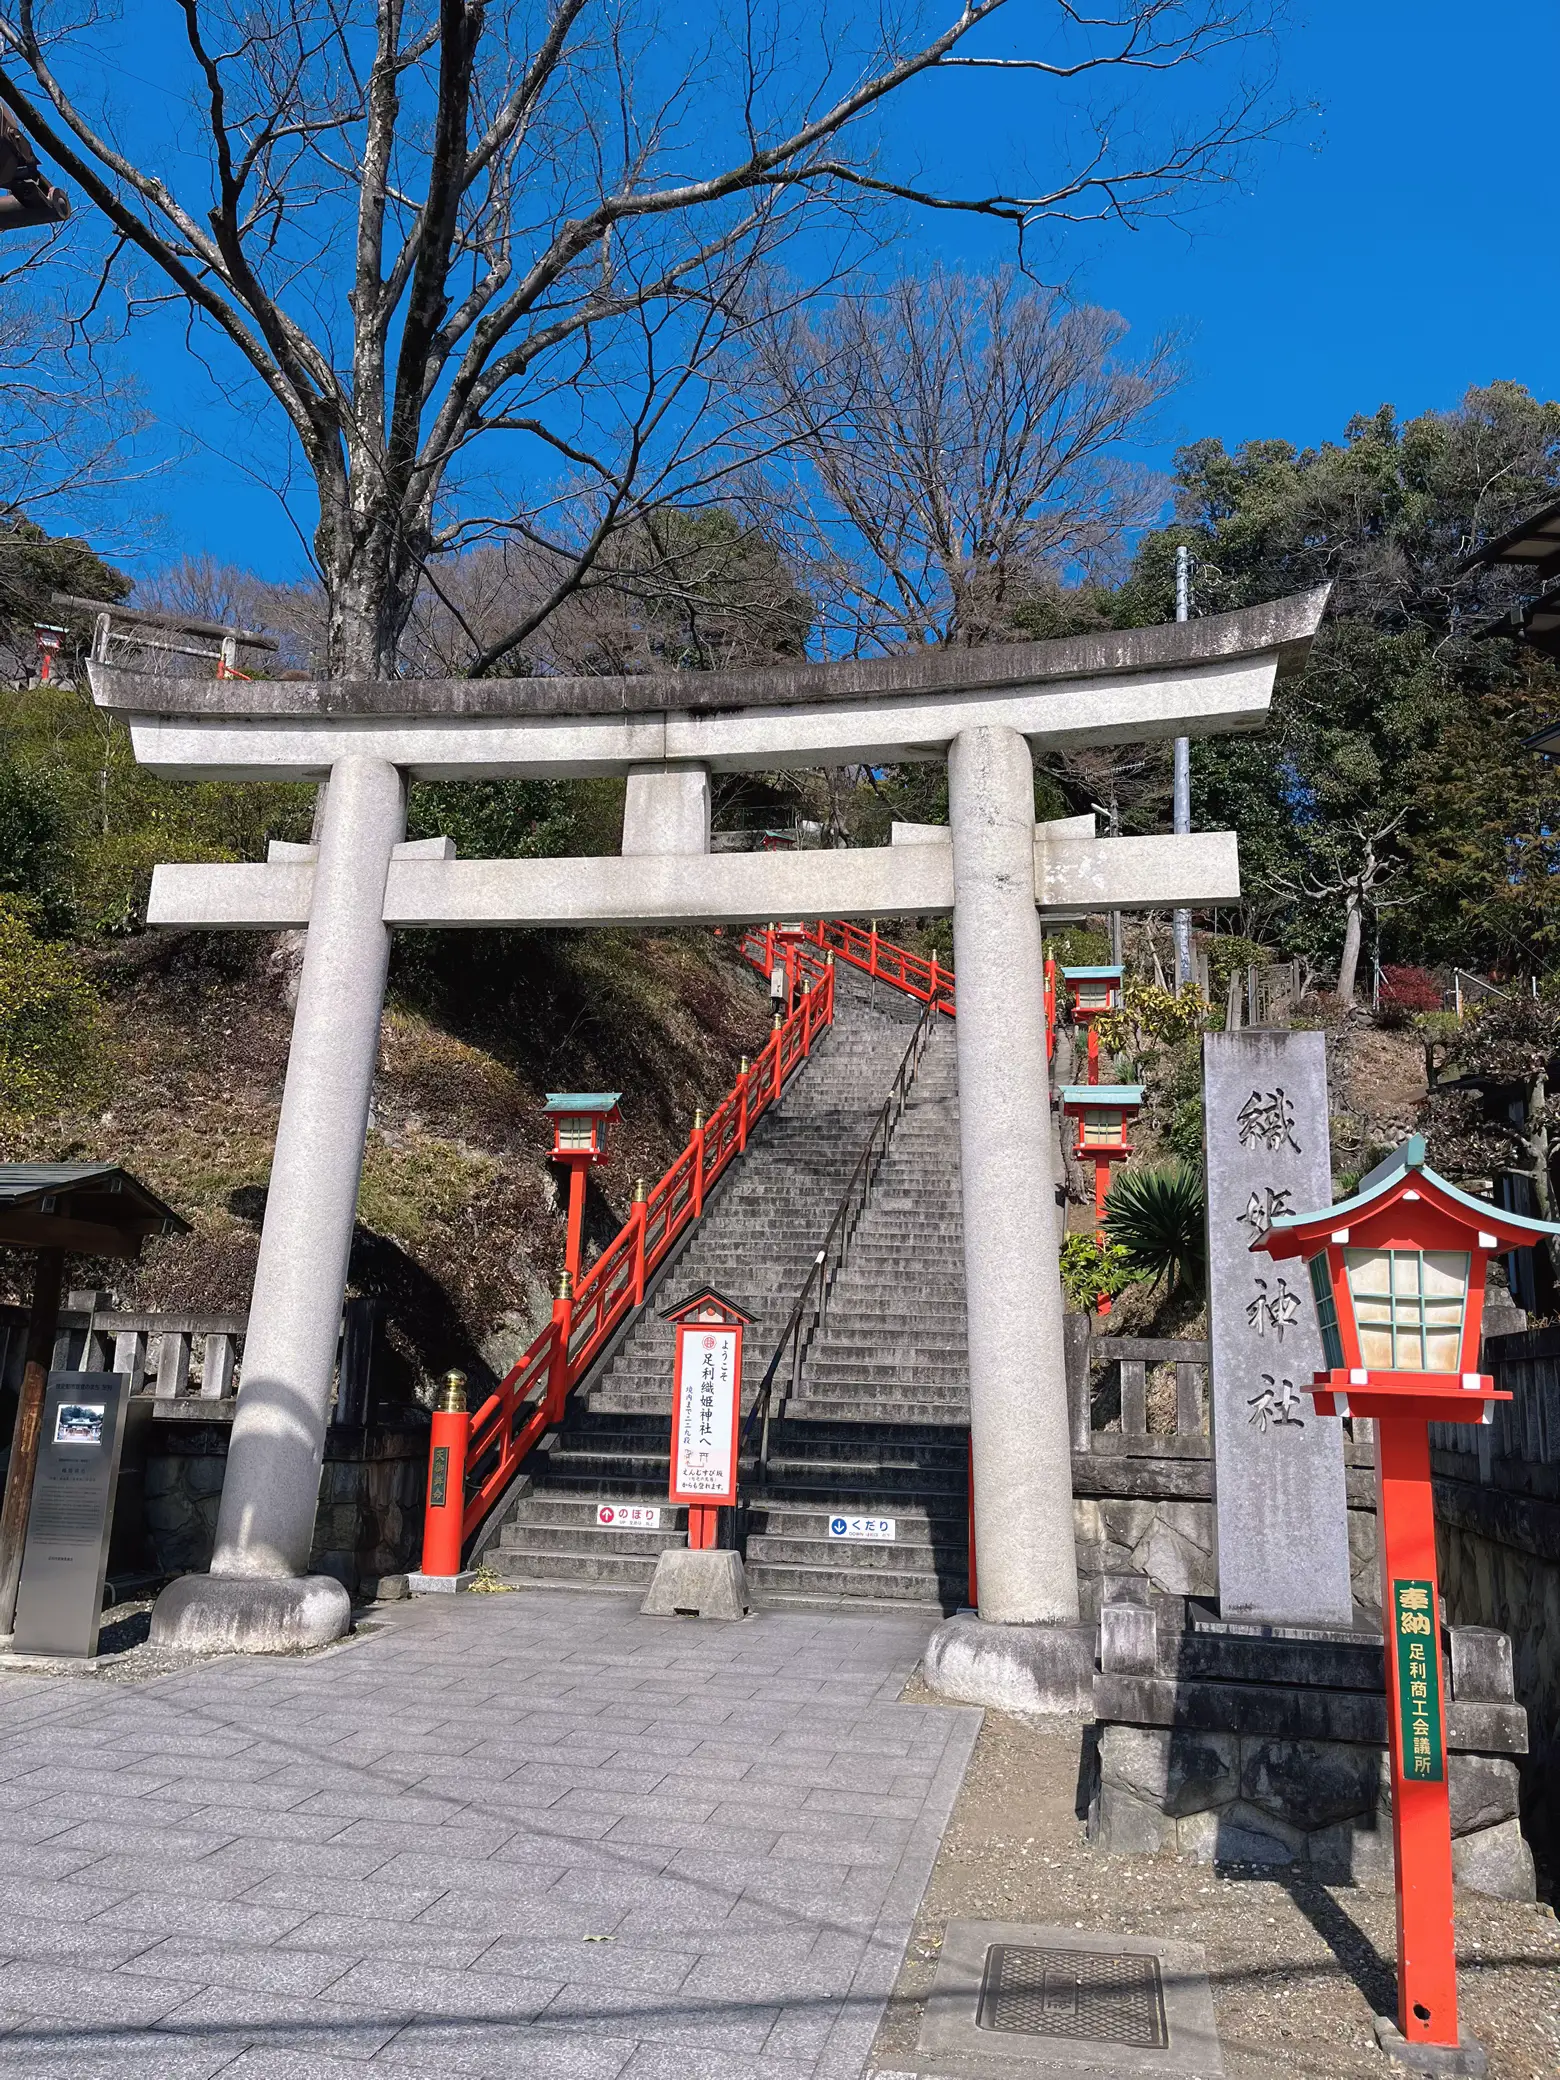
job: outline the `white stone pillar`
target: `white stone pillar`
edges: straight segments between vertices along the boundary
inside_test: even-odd
[[[349,1622],[350,1602],[341,1586],[325,1577],[306,1577],[379,1035],[390,945],[383,909],[388,865],[405,827],[405,788],[398,770],[381,759],[346,757],[333,766],[325,807],[281,1112],[277,1133],[211,1574],[185,1577],[164,1592],[154,1617],[154,1637],[178,1643],[282,1648],[338,1635]]]
[[[954,909],[960,1139],[979,1610],[981,1619],[1001,1624],[1072,1623],[1079,1615],[1058,1241],[1047,1075],[1041,935],[1035,893],[1032,759],[1025,738],[1006,726],[980,726],[954,738],[949,763]]]

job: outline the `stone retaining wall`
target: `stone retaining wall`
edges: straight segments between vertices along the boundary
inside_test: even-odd
[[[380,1577],[407,1572],[420,1554],[428,1449],[427,1416],[409,1415],[406,1423],[329,1431],[323,1468],[310,1569],[336,1577],[353,1594],[373,1594]],[[146,1519],[159,1570],[169,1573],[202,1571],[209,1567],[225,1470],[229,1424],[181,1420],[155,1424],[145,1474]]]

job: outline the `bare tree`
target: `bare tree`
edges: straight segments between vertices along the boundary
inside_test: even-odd
[[[852,647],[897,640],[974,643],[1013,633],[1013,608],[1064,565],[1087,568],[1118,546],[1127,527],[1149,518],[1161,495],[1154,481],[1121,454],[1122,441],[1138,432],[1175,380],[1169,348],[1161,342],[1135,363],[1118,354],[1126,326],[1117,316],[1034,286],[1009,271],[984,277],[942,273],[836,299],[821,321],[795,311],[773,322],[757,351],[774,418],[787,429],[798,464],[802,505],[812,521],[810,561]]]
[[[1222,107],[1195,113],[1181,84],[1188,67],[1265,35],[1264,0],[1115,0],[1098,12],[1055,0],[1019,20],[1015,0],[926,0],[924,17],[855,0],[756,0],[747,8],[661,13],[632,0],[179,0],[197,132],[159,140],[149,167],[125,137],[110,23],[93,0],[17,0],[0,100],[106,218],[114,238],[227,349],[221,380],[243,369],[285,417],[319,500],[315,552],[329,605],[327,670],[373,677],[390,671],[429,562],[484,533],[514,536],[558,558],[554,587],[474,652],[470,668],[486,670],[521,649],[619,531],[658,506],[705,494],[731,464],[703,426],[760,271],[771,272],[800,233],[815,279],[885,201],[994,218],[1023,237],[1042,224],[1131,219],[1229,175],[1242,146],[1271,127],[1265,80],[1237,84]],[[1048,88],[1058,145],[1034,178],[959,195],[924,183],[893,148],[938,119],[937,87],[954,78],[995,93],[1023,89],[1025,134],[1047,133],[1034,95]],[[568,478],[567,498],[524,490],[552,470]],[[893,122],[910,95],[917,120]]]
[[[1384,822],[1360,816],[1327,833],[1327,859],[1321,871],[1309,869],[1296,881],[1273,876],[1270,884],[1275,891],[1298,901],[1343,901],[1345,926],[1336,993],[1339,1003],[1348,1008],[1354,1004],[1365,914],[1412,903],[1414,895],[1389,896],[1383,885],[1401,870],[1402,862],[1382,853],[1382,846],[1405,820],[1409,810],[1405,807]]]

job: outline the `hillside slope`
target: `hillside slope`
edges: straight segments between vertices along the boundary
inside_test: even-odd
[[[594,1174],[587,1210],[587,1254],[617,1231],[640,1174],[653,1181],[685,1143],[695,1107],[710,1108],[731,1084],[741,1053],[757,1054],[769,1028],[767,995],[727,945],[706,934],[514,933],[439,935],[399,941],[382,1039],[351,1266],[350,1291],[381,1296],[385,1328],[380,1382],[392,1399],[408,1397],[446,1365],[463,1364],[478,1385],[507,1368],[544,1320],[563,1254],[563,1200],[546,1153],[552,1138],[541,1108],[547,1089],[622,1089],[624,1118],[609,1162]],[[139,1265],[70,1261],[70,1283],[100,1285],[125,1307],[202,1311],[247,1309],[291,1027],[273,941],[234,934],[147,935],[79,953],[103,1007],[103,1039],[89,1099],[57,1117],[9,1127],[0,1150],[6,1160],[121,1160],[194,1224],[191,1235],[150,1245]],[[2,1268],[13,1297],[20,1297],[25,1265],[13,1255]]]

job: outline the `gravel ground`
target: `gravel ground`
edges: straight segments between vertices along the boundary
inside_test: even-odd
[[[945,1922],[957,1918],[1021,1921],[1192,1940],[1206,1953],[1228,2080],[1271,2080],[1288,2074],[1318,2080],[1403,2076],[1374,2046],[1372,2012],[1395,2012],[1393,1895],[1280,1880],[1235,1868],[1212,1869],[1172,1860],[1105,1856],[1089,1848],[1075,1810],[1082,1721],[1017,1719],[989,1711],[916,1923],[896,1989],[872,2050],[869,2071],[916,2072],[915,2046]],[[1490,2080],[1554,2080],[1560,2073],[1560,1930],[1551,1907],[1502,1902],[1459,1894],[1457,1925],[1461,2014],[1488,2054]],[[917,1687],[906,1701],[936,1701]]]

